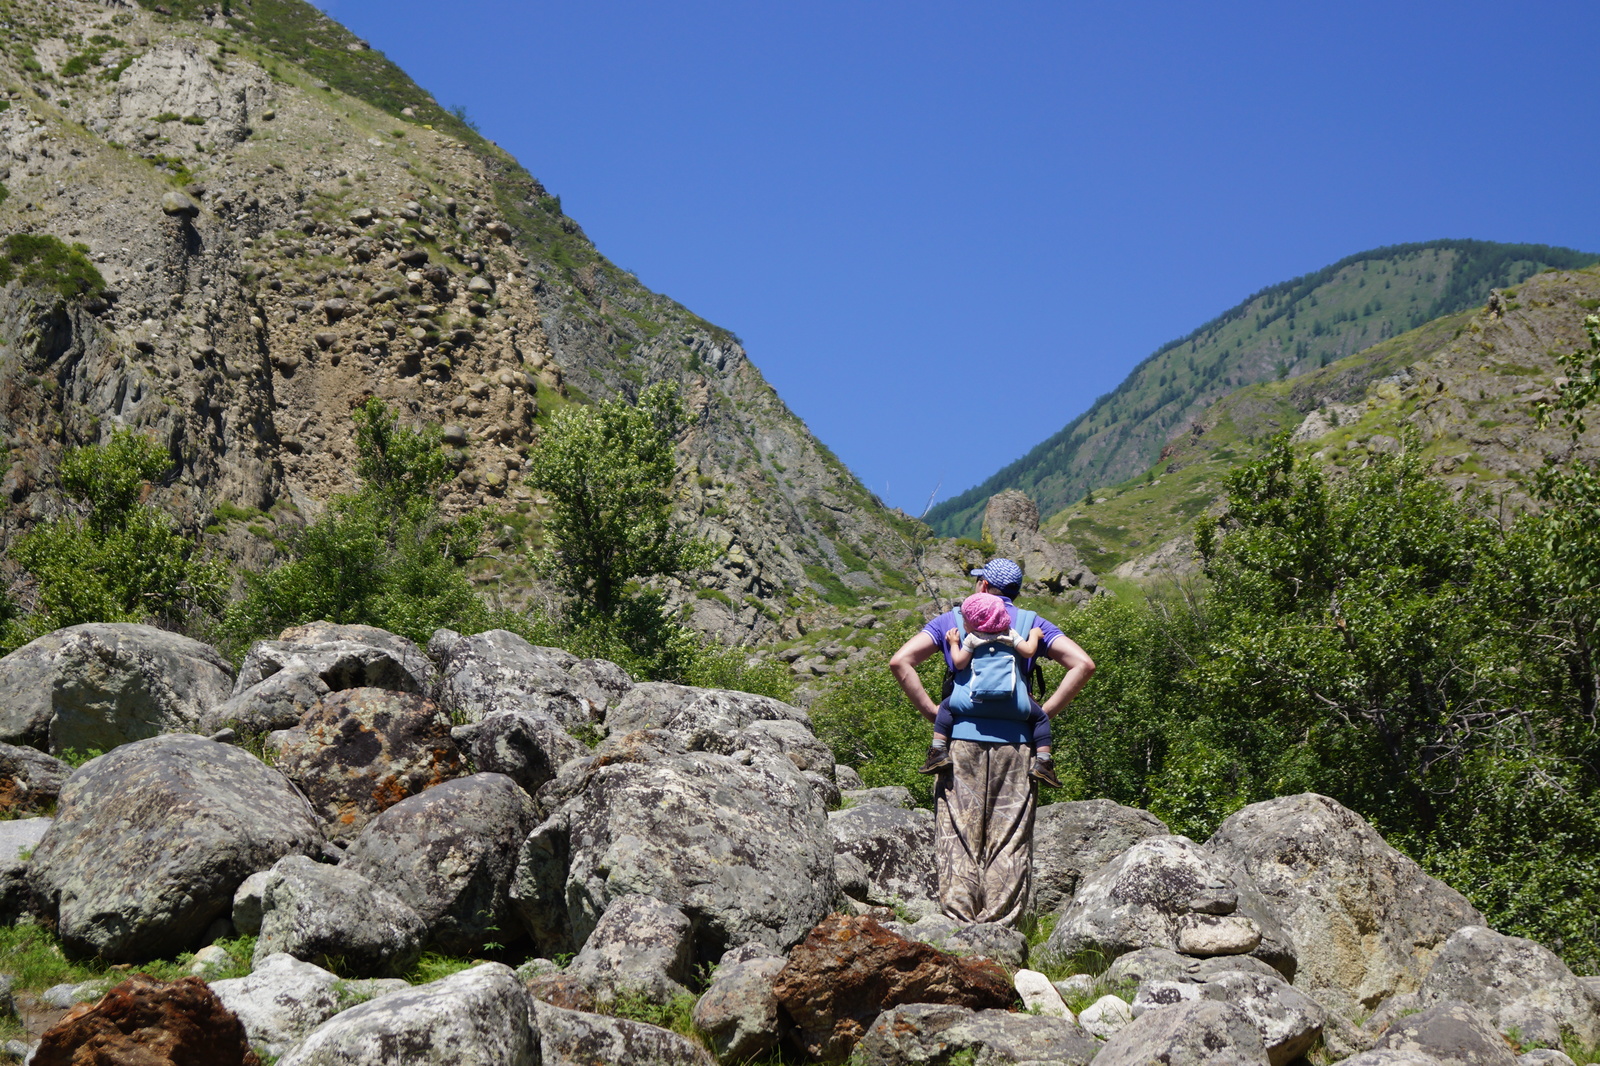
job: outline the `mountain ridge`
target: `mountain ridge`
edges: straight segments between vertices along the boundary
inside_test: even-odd
[[[1480,303],[1492,289],[1509,285],[1549,267],[1577,268],[1600,260],[1600,256],[1550,246],[1465,240],[1443,240],[1386,246],[1347,256],[1319,270],[1266,287],[1142,360],[1119,386],[1050,437],[978,485],[932,507],[923,519],[946,536],[976,536],[986,498],[1010,487],[1033,495],[1043,515],[1053,515],[1097,485],[1113,484],[1139,472],[1153,462],[1173,431],[1219,396],[1253,382],[1293,376],[1440,317]],[[1369,276],[1376,289],[1365,293]]]

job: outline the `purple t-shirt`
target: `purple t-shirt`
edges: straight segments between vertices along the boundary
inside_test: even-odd
[[[931,637],[944,656],[947,668],[953,669],[950,647],[946,640],[946,632],[957,627],[955,611],[944,613],[929,621],[921,631]],[[1034,624],[1042,630],[1041,650],[1049,647],[1056,638],[1063,635],[1059,628],[1042,617],[1037,617]],[[1020,610],[1011,601],[1002,597],[1014,628]],[[1024,673],[1032,669],[1032,658],[1023,663]],[[1022,632],[1021,636],[1025,641],[1029,635]]]

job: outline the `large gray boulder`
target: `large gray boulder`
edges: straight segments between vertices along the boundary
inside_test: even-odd
[[[537,822],[532,800],[510,778],[499,774],[481,773],[434,786],[391,807],[370,824],[350,846],[342,865],[392,890],[421,916],[428,929],[428,945],[446,953],[467,954],[481,950],[487,942],[506,943],[516,939],[517,924],[508,897],[520,847]]]
[[[71,767],[66,763],[32,747],[0,743],[0,805],[10,810],[25,810],[36,809],[56,800],[63,785],[71,773]]]
[[[445,780],[463,775],[467,770],[451,734],[452,725],[447,715],[432,701],[414,693],[359,686],[331,693],[310,710],[296,727],[274,736],[278,768],[301,788],[317,812],[328,840],[343,843],[353,839],[384,810]]]
[[[542,1001],[534,1001],[543,1066],[715,1066],[715,1061],[707,1051],[692,1041],[668,1030],[631,1020],[561,1008]]]
[[[1097,1066],[1146,1066],[1153,1061],[1172,1066],[1269,1066],[1267,1051],[1258,1028],[1241,1009],[1231,1004],[1207,999],[1196,999],[1160,1009],[1146,1011],[1108,1040],[1095,1058]]]
[[[937,896],[937,880],[934,862],[934,819],[931,811],[878,804],[870,804],[829,812],[828,827],[838,854],[853,856],[865,866],[868,876],[867,901],[878,905],[935,900]]]
[[[563,766],[573,759],[587,756],[590,750],[566,732],[559,721],[551,715],[523,708],[489,714],[477,721],[454,727],[452,737],[478,771],[505,774],[531,795],[555,778]]]
[[[234,683],[231,665],[212,647],[187,637],[145,625],[93,623],[64,629],[53,657],[55,671],[50,695],[52,710],[48,726],[48,743],[50,752],[108,750],[129,742],[168,733],[194,731],[205,713],[228,697]]]
[[[1047,965],[1064,962],[1089,951],[1111,958],[1140,948],[1157,947],[1195,956],[1254,954],[1289,975],[1293,975],[1294,945],[1265,908],[1240,905],[1255,898],[1248,876],[1231,869],[1184,836],[1162,836],[1143,839],[1085,879],[1037,954]]]
[[[607,728],[615,735],[650,729],[663,729],[678,735],[691,750],[701,747],[705,739],[734,733],[755,722],[793,722],[810,732],[810,720],[805,711],[770,697],[747,693],[652,682],[635,685],[606,715]]]
[[[829,911],[836,894],[832,843],[822,803],[796,766],[784,759],[742,761],[732,756],[675,750],[672,735],[652,731],[612,741],[594,762],[547,787],[565,798],[558,810],[531,834],[523,847],[513,894],[519,914],[545,955],[583,945],[612,900],[633,893],[651,896],[679,908],[696,924],[696,957],[713,960],[728,948],[756,940],[780,951],[798,942]]]
[[[57,673],[55,654],[71,633],[71,628],[44,634],[0,659],[0,741],[43,749],[48,743],[50,721],[54,712],[53,695]]]
[[[707,1038],[719,1058],[726,1061],[742,1062],[771,1051],[777,1046],[780,1036],[778,1004],[772,983],[787,962],[782,956],[764,956],[730,964],[726,962],[717,969],[709,986],[696,1002],[692,1018],[695,1028]]]
[[[284,630],[277,641],[257,641],[250,647],[241,666],[232,695],[241,695],[273,675],[294,667],[308,669],[333,691],[361,687],[379,688],[430,695],[437,677],[432,661],[409,639],[371,626],[334,624],[320,621]]]
[[[425,985],[394,992],[354,1007],[327,1020],[279,1060],[278,1066],[389,1066],[397,1062],[418,1066],[540,1066],[539,1035],[532,1021],[532,1002],[511,968],[491,961]]]
[[[1098,1044],[1095,1038],[1069,1018],[1029,1015],[994,1009],[979,1010],[953,1005],[909,1004],[885,1009],[863,1035],[851,1060],[870,1066],[914,1066],[951,1061],[950,1056],[966,1050],[974,1055],[973,1061],[986,1064],[1049,1063],[1065,1066],[1086,1066],[1096,1055]]]
[[[1572,1035],[1586,1047],[1600,1046],[1600,1005],[1557,955],[1531,940],[1501,934],[1483,926],[1470,926],[1453,932],[1436,955],[1416,994],[1416,1006],[1425,1008],[1444,1001],[1459,1001],[1477,1009],[1494,1022],[1501,1033],[1517,1030],[1525,1044],[1534,1043],[1559,1047],[1563,1033]]]
[[[1488,1018],[1473,1008],[1455,1001],[1440,1001],[1424,1011],[1401,1018],[1393,1024],[1372,1050],[1402,1052],[1430,1056],[1445,1066],[1516,1066],[1516,1056]]]
[[[1143,839],[1170,834],[1166,825],[1149,812],[1123,806],[1105,798],[1048,804],[1037,808],[1034,836],[1034,866],[1032,911],[1039,914],[1055,913],[1072,900],[1080,881]]]
[[[287,856],[273,866],[262,886],[260,926],[254,957],[258,961],[281,952],[312,963],[337,965],[348,973],[366,976],[383,976],[405,972],[419,957],[427,930],[422,918],[400,898],[353,870],[316,863],[304,856]]]
[[[596,726],[633,683],[615,664],[583,659],[561,649],[535,646],[510,631],[494,630],[467,637],[441,629],[429,643],[440,664],[439,700],[444,708],[459,720],[473,722],[495,713],[526,711],[554,718],[568,729]]]
[[[1458,928],[1483,924],[1483,918],[1459,893],[1426,874],[1417,864],[1388,845],[1366,821],[1328,797],[1307,793],[1253,804],[1227,818],[1206,845],[1208,850],[1249,873],[1298,948],[1299,967],[1294,983],[1321,1003],[1351,1017],[1366,1012],[1393,993],[1416,990],[1439,948]]]
[[[274,1057],[280,1056],[328,1018],[365,1000],[408,986],[400,979],[348,980],[284,952],[264,957],[246,977],[210,982],[210,987],[226,1008],[240,1019],[252,1047]]]
[[[246,877],[290,854],[313,854],[321,848],[321,837],[313,811],[282,775],[245,752],[192,735],[171,735],[135,742],[90,761],[73,774],[62,791],[56,818],[28,864],[28,877],[36,895],[58,919],[58,931],[69,948],[113,961],[135,961],[172,955],[195,947],[211,922],[228,914],[235,890]]]
[[[300,663],[281,669],[254,685],[236,693],[201,717],[200,730],[209,734],[228,727],[243,735],[259,734],[292,728],[298,725],[304,715],[321,702],[332,690],[311,665]]]
[[[600,1002],[631,992],[651,1002],[663,1004],[688,991],[693,931],[689,919],[678,909],[647,896],[626,894],[611,903],[590,937],[566,970],[566,977],[589,984]]]
[[[1200,986],[1201,998],[1232,1004],[1241,1010],[1260,1031],[1271,1066],[1283,1066],[1305,1054],[1322,1032],[1327,1014],[1314,1000],[1282,981],[1279,977],[1244,971],[1222,971],[1210,974]]]

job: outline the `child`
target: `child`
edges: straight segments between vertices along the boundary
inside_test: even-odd
[[[1032,659],[1037,653],[1043,632],[1038,626],[1032,627],[1026,639],[1014,630],[1004,600],[991,594],[977,593],[963,601],[960,614],[970,631],[963,641],[955,627],[946,632],[952,668],[958,672],[970,667],[976,649],[984,644],[997,643],[1008,645],[1019,660]],[[1030,766],[1030,776],[1054,787],[1061,787],[1053,769],[1051,728],[1048,716],[1030,699],[1031,709],[1025,717],[1031,728],[1035,757]],[[948,700],[941,704],[934,725],[934,737],[922,773],[934,773],[950,764],[948,745],[955,716]],[[1026,688],[1024,677],[1020,683]]]

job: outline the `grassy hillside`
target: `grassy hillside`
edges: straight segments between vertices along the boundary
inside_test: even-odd
[[[1600,268],[1546,272],[1492,296],[1488,306],[1449,315],[1298,377],[1249,385],[1224,396],[1194,419],[1189,432],[1173,439],[1141,473],[1070,504],[1045,523],[1048,537],[1073,543],[1096,573],[1106,574],[1127,563],[1122,572],[1135,576],[1187,561],[1187,548],[1170,543],[1189,534],[1195,517],[1216,503],[1228,471],[1254,458],[1277,434],[1295,431],[1299,449],[1336,469],[1357,465],[1374,451],[1392,450],[1408,428],[1419,435],[1425,454],[1456,489],[1518,496],[1519,477],[1538,466],[1555,436],[1535,429],[1533,405],[1552,383],[1555,367],[1550,353],[1580,346],[1582,317],[1600,307]]]
[[[1351,256],[1314,273],[1269,287],[1142,361],[1123,383],[1063,429],[979,485],[934,507],[926,517],[938,532],[952,536],[977,536],[987,498],[1005,488],[1018,488],[1036,498],[1042,515],[1051,515],[1084,498],[1087,492],[1138,475],[1153,463],[1170,438],[1215,399],[1245,385],[1289,379],[1323,367],[1438,318],[1481,304],[1492,290],[1514,284],[1547,268],[1582,268],[1600,257],[1551,246],[1459,240],[1389,246]]]

